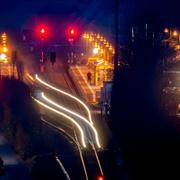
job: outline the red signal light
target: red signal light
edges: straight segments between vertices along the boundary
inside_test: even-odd
[[[72,36],[75,32],[74,29],[71,29],[70,33],[71,33]]]
[[[104,176],[98,176],[97,180],[104,180]]]
[[[45,33],[45,29],[43,27],[40,32],[42,33],[40,34],[44,34]]]
[[[42,24],[44,25],[41,24],[39,25],[35,28],[35,33],[37,34],[35,34],[38,39],[43,40],[47,40],[48,37],[49,39],[50,33],[50,27],[48,25]]]
[[[78,29],[75,27],[70,27],[66,29],[66,35],[68,39],[69,40],[73,40],[77,39],[78,35]]]

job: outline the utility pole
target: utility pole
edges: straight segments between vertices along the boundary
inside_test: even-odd
[[[116,80],[118,77],[117,78],[118,74],[118,68],[119,52],[119,0],[114,0],[115,10],[115,50],[114,65],[114,79]]]

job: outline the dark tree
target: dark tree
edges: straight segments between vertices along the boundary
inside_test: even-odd
[[[115,76],[112,98],[112,121],[111,123],[113,131],[117,136],[124,154],[125,165],[131,179],[143,180],[162,179],[168,178],[171,179],[178,179],[179,176],[177,163],[179,162],[180,134],[174,126],[174,124],[170,118],[165,114],[161,105],[161,100],[162,96],[161,77],[162,73],[159,64],[161,64],[162,50],[161,42],[159,36],[160,29],[157,25],[157,23],[147,16],[147,20],[144,16],[142,18],[138,18],[137,25],[138,30],[136,35],[136,39],[130,47],[132,51],[133,56],[131,60],[130,67],[122,66]],[[147,34],[145,28],[146,26],[152,29]],[[123,55],[121,60],[123,61]]]

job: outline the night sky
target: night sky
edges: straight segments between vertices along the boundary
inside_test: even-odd
[[[1,1],[0,22],[0,27],[11,28],[18,28],[25,24],[32,18],[35,16],[43,15],[54,16],[61,16],[65,17],[71,16],[75,16],[77,19],[80,18],[93,23],[106,26],[111,25],[111,21],[113,20],[114,12],[114,2],[110,0],[49,0],[4,0]],[[158,18],[162,22],[171,26],[175,26],[179,25],[180,20],[178,17],[179,8],[178,1],[176,0],[167,1],[163,0],[120,0],[120,9],[121,21],[123,24],[126,23],[135,17],[142,16],[149,13]]]
[[[102,1],[104,0],[97,0],[99,1],[91,0],[93,1],[81,0],[65,0],[67,1],[59,0],[50,0],[52,1],[46,0],[8,0],[10,1],[5,1],[1,2],[2,7],[0,13],[0,26],[3,27],[18,27],[22,25],[27,21],[34,16],[42,15],[57,16],[69,16],[73,15],[77,17],[82,17],[85,19],[92,21],[99,18],[99,16],[102,16],[109,11],[110,12],[109,8],[105,7],[108,5],[109,6],[106,2],[108,2],[108,0]]]

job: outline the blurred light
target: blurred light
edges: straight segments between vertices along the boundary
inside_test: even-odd
[[[6,61],[7,55],[5,54],[1,54],[0,57],[0,59],[4,61],[5,59]]]
[[[77,40],[78,35],[78,31],[77,27],[73,26],[74,27],[68,27],[66,30],[66,35],[69,41],[69,39],[75,40],[76,38]]]
[[[45,40],[45,39],[49,38],[50,34],[51,34],[50,31],[50,26],[48,26],[44,24],[42,25],[43,24],[39,25],[38,25],[35,30],[35,34],[37,38],[41,40]]]
[[[97,131],[93,125],[85,118],[77,113],[68,109],[67,108],[56,103],[45,96],[43,92],[41,94],[42,98],[48,102],[49,103],[59,108],[60,109],[61,109],[69,113],[74,115],[79,118],[87,124],[92,130],[95,136],[95,139],[98,147],[100,147],[99,139]]]
[[[90,37],[89,40],[90,42],[93,41],[92,37]]]
[[[104,177],[102,176],[98,176],[97,180],[104,180]]]
[[[41,34],[44,34],[45,33],[45,29],[43,27],[41,30]]]
[[[86,36],[86,37],[88,40],[90,36],[89,35],[88,33]]]
[[[103,54],[104,52],[103,48],[102,50],[101,48],[100,53]]]
[[[98,61],[97,65],[100,65],[104,63],[104,59],[103,61],[102,59]]]
[[[40,81],[39,82],[52,89],[69,97],[75,100],[81,104],[86,110],[88,114],[89,120],[93,126],[93,123],[91,113],[89,109],[85,103],[78,98],[70,94],[55,87],[47,83],[39,78],[37,74],[35,76],[36,80]]]
[[[74,119],[67,115],[62,112],[55,109],[40,101],[34,98],[33,98],[37,103],[46,108],[64,117],[72,122],[79,130],[80,131],[82,144],[84,148],[86,147],[85,140],[85,138],[83,130],[81,127]]]
[[[34,78],[28,73],[26,73],[27,77],[33,81],[34,81]]]
[[[97,49],[101,49],[101,46],[99,45],[98,44]]]
[[[111,51],[113,50],[113,49],[111,45],[109,47],[110,52]]]
[[[97,35],[97,39],[100,39],[100,35],[98,33]]]
[[[95,55],[99,53],[99,49],[97,48],[93,48],[93,54]]]
[[[70,33],[72,34],[70,35],[74,35],[75,32],[74,29],[71,29]]]
[[[178,34],[179,33],[175,30],[173,33],[173,37],[174,35],[176,37]]]
[[[115,49],[114,50],[113,48],[112,53],[115,54]]]
[[[3,51],[5,54],[8,50],[7,47],[3,47]]]
[[[6,40],[7,35],[6,35],[5,31],[2,35],[3,40]]]
[[[169,29],[167,28],[165,28],[164,31],[165,33],[169,33]]]
[[[104,41],[103,35],[102,37],[101,35],[100,41]]]
[[[86,40],[87,36],[86,33],[85,35],[84,33],[83,38],[85,38]]]
[[[96,44],[95,42],[94,47],[97,48],[98,46],[97,42]]]

